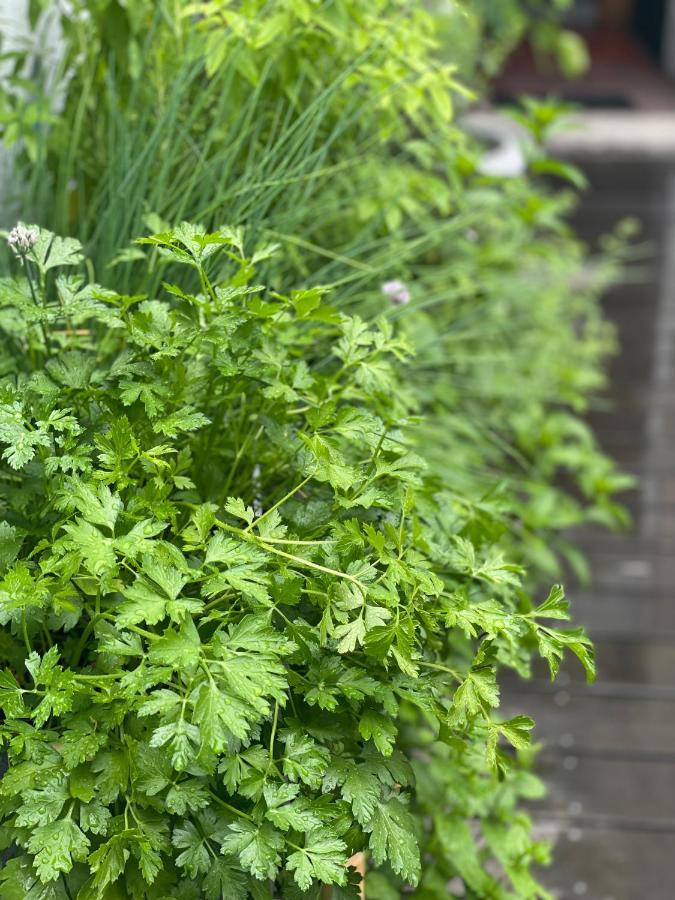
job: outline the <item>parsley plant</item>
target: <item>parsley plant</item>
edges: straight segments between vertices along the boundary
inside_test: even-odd
[[[416,396],[406,378],[410,349],[386,320],[370,325],[333,307],[324,289],[270,290],[256,282],[256,269],[276,248],[248,248],[241,228],[225,227],[211,233],[187,224],[139,241],[176,276],[157,296],[123,295],[86,281],[80,244],[33,228],[18,252],[17,277],[0,281],[1,375],[0,642],[7,665],[0,676],[1,737],[10,765],[0,784],[0,835],[11,856],[0,872],[2,898],[41,900],[316,898],[330,885],[335,898],[358,896],[359,875],[346,862],[360,850],[367,853],[369,897],[389,897],[421,882],[420,845],[425,849],[424,896],[442,896],[447,859],[479,896],[545,896],[527,870],[546,853],[529,842],[527,817],[512,812],[516,797],[529,791],[515,752],[526,753],[533,721],[523,715],[505,722],[498,714],[500,665],[526,672],[532,653],[545,657],[554,676],[566,649],[577,655],[592,678],[593,656],[583,630],[555,627],[569,615],[559,586],[534,605],[522,588],[523,569],[505,559],[489,528],[478,533],[459,496],[424,460]],[[476,817],[505,874],[502,883],[484,871],[471,830]],[[517,848],[508,836],[520,828]]]

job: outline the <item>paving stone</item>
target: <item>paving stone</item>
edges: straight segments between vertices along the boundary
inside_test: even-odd
[[[574,620],[587,626],[590,631],[599,637],[608,633],[615,635],[625,635],[636,634],[643,637],[661,632],[671,633],[675,631],[675,604],[666,584],[659,593],[653,590],[617,585],[616,591],[604,591],[568,592],[571,602],[571,607]]]
[[[594,748],[611,752],[635,750],[637,756],[643,753],[669,754],[675,747],[675,702],[668,700],[650,700],[644,697],[637,699],[624,696],[612,697],[600,693],[576,695],[566,686],[560,686],[553,693],[519,691],[509,694],[504,703],[505,715],[528,714],[536,720],[535,739],[549,746],[567,749],[580,748]],[[675,796],[673,802],[673,815],[675,818]]]
[[[659,642],[658,633],[641,638],[635,634],[594,639],[598,675],[596,683],[597,691],[607,686],[644,685],[654,685],[675,691],[675,640],[664,637]],[[556,684],[561,686],[585,684],[585,672],[575,659],[567,659],[563,664],[556,682],[552,686],[548,675],[548,669],[545,661],[537,662],[534,668],[537,678],[548,690],[554,689]],[[509,682],[509,688],[515,690],[520,681],[514,678],[513,687]]]
[[[634,552],[631,543],[627,541],[618,545],[616,549],[602,554],[598,553],[589,558],[591,566],[591,584],[594,594],[605,594],[612,595],[616,592],[627,595],[633,595],[638,602],[643,602],[646,596],[660,597],[664,594],[672,598],[672,587],[675,583],[675,555],[639,554]]]
[[[675,834],[646,831],[615,830],[591,827],[578,822],[571,822],[562,828],[555,849],[555,864],[551,869],[542,873],[542,879],[560,900],[672,900],[674,893],[673,869],[675,857]]]
[[[599,677],[595,685],[585,686],[581,667],[574,661],[565,663],[554,686],[539,665],[531,682],[503,679],[504,712],[532,714],[537,723],[534,738],[544,744],[538,767],[550,785],[550,795],[531,810],[541,832],[556,839],[554,865],[540,876],[559,900],[672,900],[675,896],[675,163],[633,162],[609,163],[580,161],[591,183],[573,223],[590,246],[597,247],[599,236],[627,214],[641,219],[647,256],[627,269],[623,282],[607,293],[602,306],[616,328],[621,353],[609,364],[610,385],[588,416],[603,449],[640,479],[640,485],[622,496],[634,519],[632,531],[612,534],[590,527],[576,530],[572,537],[588,555],[594,579],[589,587],[568,585],[575,621],[586,625],[596,644]]]
[[[624,824],[628,815],[631,820],[670,821],[675,815],[673,800],[675,796],[675,755],[665,757],[658,763],[651,759],[610,759],[571,754],[567,755],[542,756],[540,771],[549,786],[549,795],[535,807],[543,816],[548,809],[560,816],[567,816],[581,820],[590,810],[595,818],[605,817],[605,821]]]

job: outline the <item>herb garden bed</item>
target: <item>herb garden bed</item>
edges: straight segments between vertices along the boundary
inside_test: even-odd
[[[531,870],[549,858],[518,803],[543,789],[531,770],[531,718],[499,715],[499,670],[506,666],[527,678],[532,656],[544,657],[554,677],[565,652],[576,656],[592,680],[593,651],[582,628],[560,627],[570,616],[559,578],[562,560],[583,572],[583,561],[562,532],[584,521],[621,522],[612,494],[625,484],[580,418],[614,342],[596,304],[622,240],[592,264],[564,220],[574,196],[538,180],[540,174],[579,186],[580,174],[542,149],[560,111],[551,103],[528,103],[518,115],[534,137],[526,175],[509,181],[480,174],[481,148],[454,123],[453,103],[466,104],[506,48],[495,40],[493,14],[470,2],[444,17],[397,0],[275,3],[197,3],[182,11],[141,1],[125,6],[87,3],[64,23],[69,80],[62,116],[22,135],[25,94],[14,94],[22,207],[43,227],[18,225],[9,232],[8,275],[0,282],[1,376],[0,641],[6,666],[0,678],[1,734],[11,766],[0,782],[0,836],[13,853],[0,872],[2,897],[38,900],[358,898],[362,877],[355,860],[367,860],[367,897],[446,897],[455,878],[475,897],[548,897]],[[501,10],[520,36],[528,21],[515,3]],[[546,21],[534,34],[560,34]],[[32,118],[45,113],[33,95]]]

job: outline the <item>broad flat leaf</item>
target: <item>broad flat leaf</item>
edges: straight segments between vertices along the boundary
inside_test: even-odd
[[[282,764],[284,773],[293,783],[300,781],[314,788],[319,786],[326,771],[328,763],[328,753],[326,749],[319,746],[310,738],[297,731],[291,731],[284,734],[285,751]]]
[[[35,855],[35,865],[38,876],[43,883],[56,880],[60,874],[70,871],[75,861],[83,861],[86,857],[89,847],[89,841],[80,829],[69,816],[39,827],[31,834],[28,845],[30,852]]]
[[[0,522],[0,574],[4,573],[15,560],[21,547],[23,539],[19,536],[16,528],[5,521]]]
[[[274,878],[281,861],[280,851],[284,844],[282,835],[269,825],[265,824],[259,826],[254,823],[246,821],[236,821],[229,826],[229,830],[222,842],[222,852],[236,854],[244,870],[251,873],[257,879]]]
[[[351,622],[340,625],[334,630],[334,637],[338,642],[337,651],[342,654],[354,652],[357,646],[361,645],[366,634],[366,626],[363,618],[360,616]]]
[[[185,869],[190,878],[196,878],[201,874],[207,873],[213,861],[203,838],[193,823],[186,820],[182,825],[174,828],[172,839],[173,846],[182,851],[175,859],[176,865]]]
[[[561,585],[554,585],[551,590],[546,600],[535,609],[536,616],[540,617],[569,620],[569,603],[565,598],[564,591]]]
[[[186,407],[160,420],[154,422],[154,430],[172,438],[176,438],[179,433],[195,431],[209,424],[210,420],[206,416],[190,407]]]
[[[77,266],[83,261],[82,245],[76,239],[68,237],[64,238],[52,234],[44,229],[40,229],[38,238],[28,257],[34,260],[40,270],[45,272],[53,268],[64,266]]]
[[[487,897],[493,895],[499,896],[500,888],[498,884],[487,872],[468,824],[465,820],[448,815],[439,815],[434,818],[434,832],[438,837],[445,852],[452,865],[470,888],[480,896]]]
[[[215,859],[211,858],[209,868],[203,883],[206,900],[247,900],[249,893],[246,878],[231,859]]]
[[[552,681],[556,676],[566,647],[574,653],[583,665],[586,675],[587,681],[592,682],[596,676],[596,669],[593,648],[589,639],[582,628],[568,630],[547,628],[542,626],[534,626],[536,637],[540,654],[548,661]]]
[[[226,511],[236,518],[242,519],[250,525],[253,521],[255,514],[253,509],[251,506],[247,506],[241,498],[229,497],[225,504]]]
[[[367,768],[359,766],[355,766],[350,769],[341,789],[343,798],[352,805],[353,812],[360,824],[364,825],[371,819],[375,809],[379,802],[381,794],[381,783]]]
[[[150,742],[150,747],[157,748],[168,745],[171,751],[171,761],[174,768],[178,771],[185,771],[194,760],[199,745],[200,733],[198,728],[181,718],[176,722],[158,727],[153,733]]]
[[[124,590],[125,602],[118,607],[115,614],[118,625],[122,628],[144,622],[154,626],[166,616],[167,597],[161,593],[148,580],[141,577],[137,578],[135,582]]]
[[[269,784],[264,787],[263,793],[268,808],[265,814],[266,818],[282,831],[286,832],[290,829],[301,832],[307,832],[321,826],[322,822],[320,817],[311,810],[307,801],[303,798],[297,799],[299,788],[298,784]]]
[[[123,503],[118,494],[113,494],[108,486],[102,483],[96,485],[88,484],[79,479],[70,479],[66,488],[66,497],[68,506],[73,507],[79,511],[85,521],[94,525],[100,525],[105,527],[112,533],[114,532],[115,524],[123,507]]]
[[[289,870],[294,872],[296,882],[302,890],[309,890],[314,880],[326,884],[346,884],[346,846],[341,839],[323,831],[315,831],[307,834],[304,848],[291,854],[286,861],[286,866]]]
[[[173,566],[162,562],[150,556],[143,559],[143,572],[145,576],[161,588],[168,599],[175,600],[178,596],[188,580],[188,576]]]
[[[173,784],[166,795],[165,802],[167,810],[173,814],[183,815],[189,812],[195,812],[208,806],[211,802],[206,786],[195,779],[191,779]]]
[[[223,690],[215,680],[209,679],[201,683],[194,691],[191,699],[194,704],[193,722],[198,725],[204,745],[215,753],[221,753],[228,747],[231,735],[243,740],[247,738],[253,723],[259,717],[257,711],[244,701]]]
[[[106,536],[93,525],[78,518],[75,522],[65,524],[64,529],[68,536],[68,546],[82,555],[86,569],[94,576],[102,576],[112,572],[116,564],[116,559],[112,539]]]
[[[198,662],[201,649],[201,640],[194,624],[190,618],[184,622],[178,632],[172,628],[167,630],[162,638],[152,643],[149,656],[150,660],[153,664],[166,665],[174,669],[192,669]]]
[[[239,592],[245,597],[249,597],[261,603],[266,603],[270,600],[267,588],[270,578],[266,568],[268,561],[266,554],[261,550],[244,541],[231,539],[218,534],[214,536],[207,547],[206,562],[210,564],[220,564],[216,573],[204,583],[203,592],[206,597],[211,598],[229,589]]]
[[[523,715],[519,715],[505,722],[499,723],[498,729],[511,745],[517,749],[524,749],[529,746],[531,739],[531,732],[535,724],[534,720],[529,717]]]
[[[484,713],[499,703],[499,691],[496,682],[494,670],[489,668],[471,670],[455,692],[453,699],[453,705],[450,718],[453,723],[463,723],[480,713]]]
[[[366,710],[363,714],[359,722],[359,731],[362,737],[366,740],[372,739],[379,752],[386,756],[391,755],[397,733],[397,728],[393,721],[389,718],[372,710]]]
[[[398,800],[393,799],[385,803],[380,803],[376,805],[371,819],[364,829],[370,833],[369,844],[374,860],[380,865],[388,860],[393,870],[406,881],[416,885],[419,876],[420,868],[419,851],[410,814]]]
[[[120,878],[124,871],[130,854],[127,844],[128,840],[124,834],[113,835],[113,836],[90,855],[89,862],[95,874],[94,882],[99,891],[103,891],[108,885],[112,884]]]
[[[26,710],[23,697],[23,691],[12,673],[8,670],[0,671],[0,707],[4,712],[7,717],[21,717]]]

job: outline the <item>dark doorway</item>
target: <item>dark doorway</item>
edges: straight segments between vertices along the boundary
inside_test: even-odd
[[[568,15],[569,24],[583,31],[590,29],[608,29],[621,32],[639,41],[643,48],[647,50],[654,59],[661,60],[663,38],[668,0],[576,0]]]
[[[661,59],[662,45],[667,4],[667,0],[649,0],[649,2],[635,3],[633,19],[633,25],[636,35],[657,59]]]

